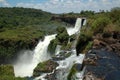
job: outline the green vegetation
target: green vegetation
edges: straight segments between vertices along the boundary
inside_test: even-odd
[[[50,41],[50,43],[48,47],[48,51],[51,52],[49,53],[53,55],[55,52],[55,50],[58,44],[58,42],[55,38],[54,40]]]
[[[85,52],[89,50],[92,46],[92,42],[91,42],[93,38],[93,36],[97,36],[95,35],[100,34],[104,36],[102,37],[108,37],[112,35],[112,32],[120,32],[120,22],[119,24],[120,20],[120,8],[116,7],[118,8],[113,8],[110,12],[106,12],[102,11],[103,12],[96,13],[92,15],[89,15],[88,18],[86,26],[84,26],[81,30],[81,32],[79,38],[77,42],[77,47],[76,45],[77,52],[78,54],[82,52],[84,53]]]
[[[69,36],[65,27],[58,27],[57,30],[57,34],[56,38],[58,41],[60,45],[67,45],[69,37]]]
[[[15,8],[0,8],[0,64],[3,63],[9,63],[9,60],[13,59],[17,54],[17,52],[21,50],[22,49],[33,49],[36,45],[39,39],[43,40],[45,35],[50,34],[52,34],[56,32],[56,29],[59,25],[64,26],[66,24],[55,21],[52,21],[51,18],[53,14],[46,12],[45,12],[41,10],[26,8],[17,8],[13,7]]]
[[[87,19],[87,23],[81,30],[80,36],[79,36],[76,47],[77,51],[77,55],[82,52],[85,53],[90,49],[91,49],[93,42],[93,37],[97,35],[98,34],[102,34],[103,37],[110,37],[112,34],[112,32],[120,32],[120,9],[118,6],[117,8],[113,8],[110,12],[104,11],[103,11],[96,13],[93,11],[82,11],[79,13],[74,13],[72,12],[67,14],[63,14],[57,15],[60,17],[52,17],[56,15],[40,10],[27,8],[0,8],[0,64],[10,63],[8,61],[12,59],[18,54],[16,53],[22,49],[33,49],[36,45],[39,40],[39,39],[43,40],[45,35],[56,33],[57,33],[56,39],[52,40],[49,45],[48,50],[49,51],[53,54],[57,45],[62,45],[61,49],[68,49],[71,47],[72,43],[68,43],[69,36],[71,39],[70,38],[71,41],[70,42],[74,41],[74,35],[70,37],[67,32],[65,26],[67,25],[63,22],[71,23],[69,24],[74,24],[77,17],[86,17]],[[13,70],[12,66],[8,65],[1,65],[0,68],[0,80],[24,80],[26,79],[16,78],[14,77]],[[47,61],[49,62],[40,63],[34,71],[34,76],[39,75],[41,71],[44,72],[44,71],[48,71],[48,69],[51,62]],[[68,76],[68,80],[71,80],[72,74],[73,76],[76,72],[75,68],[73,67],[71,70],[69,75]],[[52,71],[53,67],[51,66],[52,67],[49,71]],[[58,18],[60,18],[61,19],[57,21]]]
[[[74,75],[77,73],[76,66],[76,64],[74,64],[71,69],[67,77],[67,80],[73,80]]]
[[[48,51],[51,53],[55,53],[55,50],[57,45],[61,45],[63,49],[64,46],[65,48],[68,42],[69,36],[65,27],[59,27],[55,30],[57,31],[56,39],[55,39],[51,41],[49,46],[48,47]]]
[[[36,37],[38,37],[44,34],[53,33],[56,29],[60,23],[53,21],[51,21],[51,18],[53,14],[46,12],[45,12],[41,10],[26,8],[0,8],[0,18],[1,16],[0,21],[0,39],[4,38],[11,39],[19,39],[17,40],[25,39],[23,40],[30,39]]]
[[[99,17],[93,22],[91,26],[93,28],[91,28],[94,33],[94,34],[99,33],[103,33],[103,31],[104,27],[105,27],[110,23],[110,19],[109,18],[104,16],[105,17]]]
[[[48,61],[44,61],[44,62],[38,64],[36,68],[34,69],[33,76],[39,76],[40,74],[45,72],[48,73],[52,72],[54,68],[55,69],[58,65],[59,64],[53,61],[49,60]]]
[[[81,33],[78,39],[76,47],[77,53],[78,56],[80,52],[81,54],[83,51],[83,49],[84,51],[86,47],[89,43],[90,40],[91,42],[91,37],[87,35],[85,34],[87,33]]]
[[[14,75],[13,67],[10,65],[0,65],[0,80],[28,80],[24,78],[18,78],[20,77],[15,78]]]

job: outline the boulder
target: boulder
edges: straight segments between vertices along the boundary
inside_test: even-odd
[[[83,79],[84,80],[104,80],[102,78],[100,79],[101,78],[96,78],[95,75],[94,75],[90,72],[86,73],[86,74]]]
[[[55,68],[56,70],[56,68],[58,65],[59,64],[51,60],[49,60],[38,64],[36,68],[34,70],[33,75],[34,77],[39,76],[40,76],[41,73],[49,73],[53,71]]]

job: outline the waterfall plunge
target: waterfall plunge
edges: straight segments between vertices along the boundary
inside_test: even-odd
[[[81,23],[82,19],[81,18],[77,18],[75,25],[75,27],[73,28],[67,28],[67,31],[70,36],[80,31],[81,25],[82,27]]]
[[[81,54],[78,56],[76,56],[76,49],[71,50],[72,53],[70,57],[66,58],[65,60],[57,61],[59,65],[56,69],[60,69],[60,72],[57,73],[57,80],[67,80],[67,77],[72,67],[75,63],[78,64],[82,64],[83,60],[85,56],[85,54]],[[67,31],[70,36],[77,33],[81,33],[80,32],[80,28],[81,30],[82,25],[85,25],[86,24],[86,20],[85,19],[83,23],[82,22],[83,19],[81,18],[77,18],[75,25],[75,27],[73,28],[67,28]],[[82,80],[83,78],[84,70],[83,70],[80,72],[76,73],[76,75],[77,79],[75,78],[74,80]],[[75,46],[77,42],[78,37],[79,35],[78,34],[76,35],[76,39],[73,43],[73,46]]]
[[[49,53],[48,55],[47,52],[47,48],[51,40],[55,38],[55,35],[51,35],[49,36],[45,36],[45,40],[43,42],[41,41],[39,42],[34,51],[25,51],[22,56],[21,54],[18,59],[14,65],[14,69],[15,75],[16,77],[20,76],[21,77],[32,76],[33,71],[35,67],[36,67],[38,63],[44,61],[48,59],[50,59]],[[64,60],[58,61],[59,66],[55,69],[63,69],[63,71],[59,73],[57,73],[58,75],[56,80],[68,80],[66,79],[69,72],[74,63],[78,63],[82,64],[82,62],[84,58],[85,55],[83,54],[78,55],[80,56],[76,56],[76,50],[70,50],[74,53],[72,55]],[[82,20],[81,18],[77,18],[76,23],[74,28],[67,28],[67,31],[69,35],[73,35],[74,34],[79,33],[82,25],[81,25]],[[45,74],[40,76],[41,77],[39,77],[35,79],[40,79],[45,80],[44,78],[47,74],[46,72]],[[58,46],[58,48],[56,50],[56,54],[59,54],[60,50],[60,46]],[[79,73],[80,76],[81,74],[81,76],[84,74]],[[85,23],[84,21],[83,26]],[[78,79],[81,80],[81,78]],[[65,68],[65,73],[64,71]],[[84,72],[83,70],[82,72]],[[52,74],[51,72],[50,74]]]
[[[45,37],[44,41],[40,41],[37,46],[36,46],[34,51],[24,51],[24,53],[23,54],[19,56],[18,60],[17,60],[15,64],[14,62],[14,72],[16,77],[21,77],[32,76],[34,68],[36,67],[39,62],[42,62],[46,60],[50,59],[49,53],[48,55],[47,52],[47,48],[51,40],[55,39],[56,34],[54,35],[45,36]]]

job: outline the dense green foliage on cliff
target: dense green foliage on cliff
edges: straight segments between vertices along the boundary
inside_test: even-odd
[[[57,45],[61,45],[62,47],[66,47],[67,44],[69,39],[69,36],[65,27],[59,27],[56,29],[57,33],[56,38],[50,42],[49,46],[48,47],[48,51],[53,54],[55,53],[55,50]]]
[[[69,37],[67,33],[65,28],[66,24],[62,23],[64,22],[71,23],[69,24],[74,24],[77,17],[86,17],[87,19],[87,23],[81,30],[81,32],[79,38],[77,42],[77,47],[76,45],[77,51],[78,53],[83,52],[85,52],[90,49],[92,45],[92,40],[94,35],[95,36],[97,34],[101,34],[105,37],[111,36],[113,34],[110,32],[120,32],[120,8],[113,8],[110,12],[106,12],[102,11],[103,12],[96,13],[93,11],[81,11],[81,13],[75,13],[63,14],[57,15],[60,17],[53,17],[54,14],[49,13],[41,10],[24,8],[0,8],[0,64],[9,63],[9,59],[10,60],[18,54],[16,53],[22,49],[33,49],[37,44],[40,38],[42,40],[44,39],[44,35],[51,34],[56,32],[58,33],[55,40],[52,40],[51,43],[50,48],[52,48],[51,50],[55,49],[57,44],[63,45],[63,48],[66,47]],[[17,80],[14,76],[12,68],[11,66],[3,67],[5,66],[0,65],[0,80],[8,80],[6,79],[13,80]],[[74,73],[74,69],[73,72],[71,69],[71,73]],[[68,75],[71,76],[71,75],[72,74]],[[56,30],[57,27],[57,31]]]
[[[32,49],[36,46],[39,39],[43,40],[45,35],[55,33],[56,31],[56,29],[59,25],[64,26],[66,24],[55,21],[52,21],[51,18],[54,14],[49,13],[41,10],[26,8],[0,8],[0,63],[8,62],[9,60],[15,56],[16,56],[16,53],[22,49]]]
[[[53,14],[46,12],[45,12],[41,10],[26,8],[0,8],[0,36],[1,34],[0,38],[15,39],[15,40],[20,38],[20,40],[24,40],[34,38],[40,36],[38,37],[42,37],[43,35],[43,33],[53,33],[53,30],[54,32],[59,24],[60,26],[60,23],[53,21],[50,20]]]
[[[86,52],[88,50],[86,50],[89,46],[90,48],[90,44],[92,47],[92,43],[91,42],[93,38],[93,36],[96,36],[98,34],[103,35],[105,37],[112,36],[113,33],[120,33],[120,8],[117,7],[117,8],[110,9],[112,10],[109,12],[103,12],[105,11],[97,13],[96,13],[93,15],[91,16],[90,14],[88,17],[86,26],[84,26],[81,30],[81,31],[77,44],[76,49],[77,47],[77,51],[78,53],[82,52]],[[90,49],[89,47],[88,51],[89,49]]]

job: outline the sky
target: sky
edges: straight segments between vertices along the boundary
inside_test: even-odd
[[[73,12],[78,13],[82,10],[90,10],[98,12],[100,10],[106,10],[104,11],[108,10],[108,12],[111,8],[116,7],[120,7],[120,0],[0,0],[0,7],[19,7],[30,8],[41,9],[48,12],[57,13],[64,13]]]

